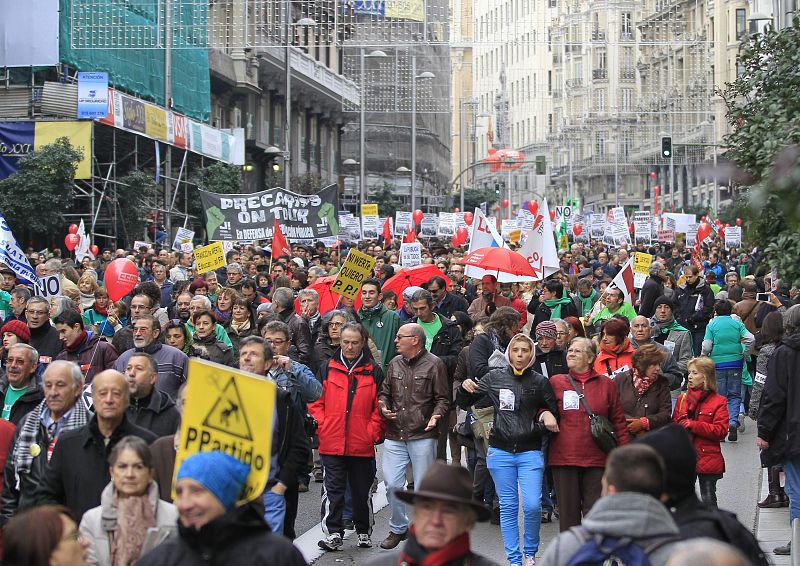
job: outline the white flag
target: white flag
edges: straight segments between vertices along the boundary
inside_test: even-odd
[[[523,246],[518,250],[529,262],[537,274],[536,280],[542,280],[557,272],[560,268],[547,201],[544,198],[542,206],[539,210],[534,221],[534,229],[529,232]]]
[[[79,242],[75,249],[76,262],[80,262],[85,257],[89,257],[91,261],[95,259],[94,255],[89,250],[90,242],[85,232],[85,228],[83,219],[81,219],[77,234],[79,237]]]
[[[624,297],[624,301],[632,305],[633,304],[634,282],[634,275],[633,268],[634,256],[630,256],[622,268],[609,285],[606,290],[606,293],[609,288],[616,288],[620,289]]]
[[[0,212],[0,261],[10,268],[17,276],[22,281],[26,283],[38,284],[39,280],[27,257],[21,249],[2,214]]]

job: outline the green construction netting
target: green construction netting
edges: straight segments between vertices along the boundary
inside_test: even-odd
[[[60,57],[62,62],[83,71],[108,71],[111,86],[164,106],[164,49],[153,47],[163,35],[163,3],[151,0],[60,0]],[[207,5],[203,2],[177,4],[173,10],[173,25],[172,74],[173,110],[207,123],[210,116],[210,81],[208,55],[206,48],[192,46],[206,44]],[[114,49],[92,48],[93,45],[115,45]]]

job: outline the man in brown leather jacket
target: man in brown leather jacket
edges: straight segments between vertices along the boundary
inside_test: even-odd
[[[389,536],[380,544],[383,549],[392,549],[407,537],[409,523],[404,503],[395,497],[393,491],[404,487],[408,463],[412,465],[415,485],[418,485],[425,473],[435,460],[439,421],[447,415],[449,404],[448,378],[445,365],[439,358],[425,350],[425,331],[419,324],[410,323],[400,327],[395,338],[398,355],[388,364],[378,399],[380,411],[387,424],[382,460],[383,473],[392,507]]]

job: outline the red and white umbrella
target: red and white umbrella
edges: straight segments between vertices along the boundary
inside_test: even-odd
[[[500,280],[502,274],[506,274],[521,277],[529,277],[534,280],[537,276],[532,267],[525,257],[515,251],[507,248],[495,247],[488,247],[475,250],[466,255],[460,262],[465,265],[477,267],[483,270],[488,274],[494,275]]]

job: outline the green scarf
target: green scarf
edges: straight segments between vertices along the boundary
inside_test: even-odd
[[[674,317],[670,321],[662,322],[656,321],[656,325],[659,327],[661,334],[668,334],[671,330],[682,331],[689,331],[677,322]]]
[[[545,300],[544,304],[551,309],[550,319],[557,318],[561,318],[561,311],[562,305],[570,304],[571,299],[567,297],[559,299]]]
[[[578,293],[578,297],[581,303],[581,311],[580,316],[584,316],[588,312],[591,310],[594,304],[594,300],[597,295],[597,291],[593,288],[589,297],[583,297],[579,291]]]

